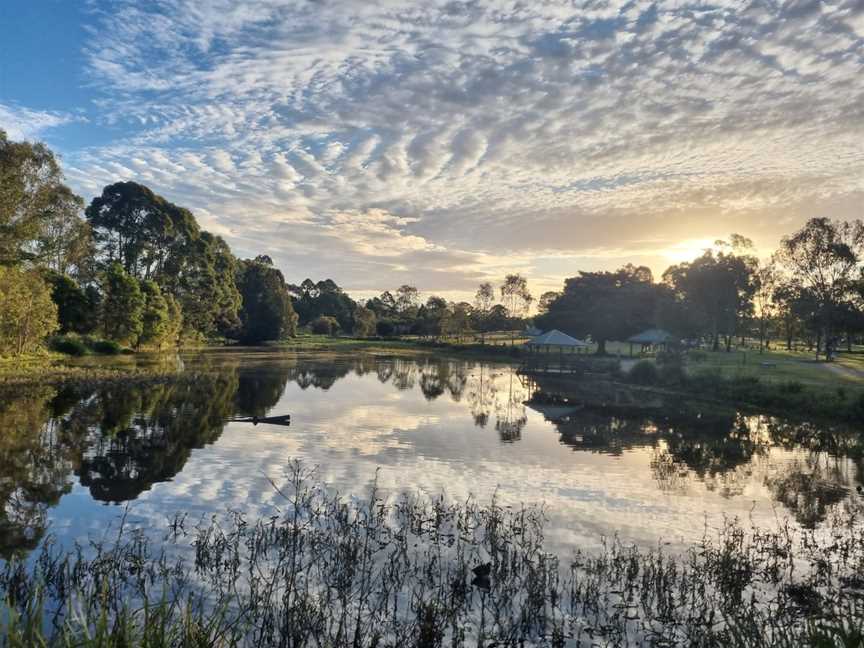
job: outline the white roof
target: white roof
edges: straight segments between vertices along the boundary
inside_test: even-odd
[[[543,334],[533,338],[526,343],[530,346],[549,346],[572,347],[588,347],[589,345],[585,342],[574,338],[560,331],[554,329]]]

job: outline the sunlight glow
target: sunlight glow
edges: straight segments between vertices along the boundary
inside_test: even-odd
[[[703,254],[705,250],[714,248],[714,244],[717,239],[690,239],[682,241],[663,251],[663,256],[672,262],[677,263],[691,261]]]

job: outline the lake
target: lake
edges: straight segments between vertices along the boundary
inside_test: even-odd
[[[176,383],[94,389],[33,388],[25,397],[0,404],[0,558],[29,552],[50,536],[63,546],[113,533],[121,520],[158,535],[178,513],[200,520],[235,509],[250,518],[275,515],[284,501],[277,491],[292,460],[316,467],[319,478],[341,493],[361,496],[376,482],[388,494],[405,491],[486,502],[494,496],[504,504],[543,504],[548,516],[547,549],[592,548],[611,534],[644,545],[690,543],[721,524],[725,515],[774,529],[786,519],[799,526],[817,529],[831,512],[860,497],[863,447],[855,431],[677,400],[647,410],[595,407],[579,409],[548,397],[542,383],[519,374],[517,366],[423,356],[391,357],[362,354],[316,354],[224,349],[181,355],[181,376]],[[290,426],[242,419],[291,414]]]

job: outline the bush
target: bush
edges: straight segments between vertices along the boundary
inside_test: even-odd
[[[48,345],[51,350],[56,352],[72,356],[85,356],[88,352],[88,348],[82,340],[74,336],[60,335],[49,338]]]
[[[311,332],[322,335],[333,335],[339,328],[339,323],[334,317],[321,315],[310,323]]]
[[[780,392],[788,394],[800,394],[803,390],[803,386],[801,382],[795,381],[788,381],[780,384]]]
[[[91,349],[96,353],[103,355],[117,355],[122,352],[122,348],[117,342],[109,340],[102,340],[100,339],[91,341]]]
[[[629,372],[629,381],[640,385],[656,385],[659,379],[659,374],[655,363],[647,360],[643,360],[636,363]]]

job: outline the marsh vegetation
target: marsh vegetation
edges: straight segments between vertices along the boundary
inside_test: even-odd
[[[770,531],[746,528],[729,519],[718,529],[705,528],[701,541],[679,554],[661,545],[646,550],[609,537],[599,552],[583,552],[577,547],[563,556],[550,553],[544,545],[544,511],[537,507],[504,507],[495,500],[454,502],[410,494],[387,498],[373,486],[363,498],[336,495],[299,464],[293,464],[284,483],[274,485],[283,501],[279,513],[265,519],[249,519],[241,512],[211,520],[174,519],[163,543],[156,544],[142,532],[120,526],[116,543],[99,543],[64,554],[47,542],[31,568],[12,561],[0,576],[0,588],[6,602],[4,645],[164,645],[401,646],[640,646],[858,646],[864,637],[864,538],[859,510],[847,509],[818,534],[781,527]]]

